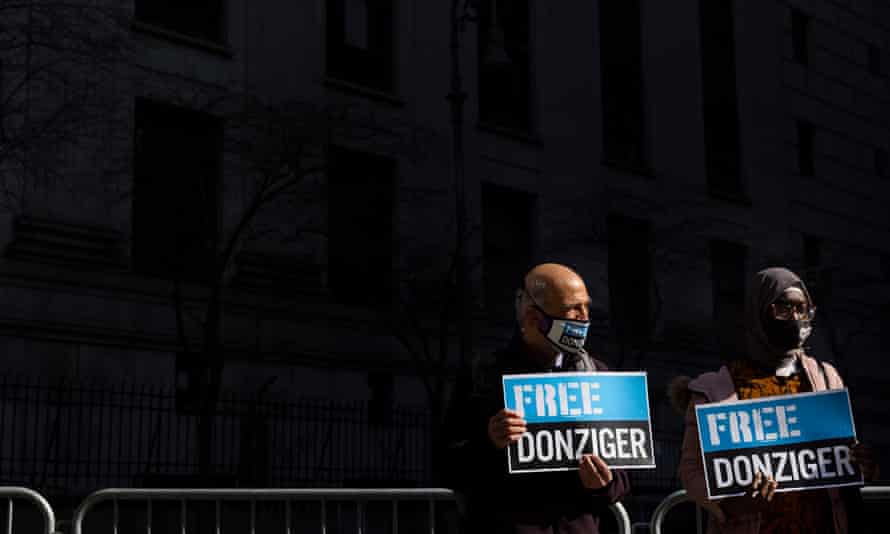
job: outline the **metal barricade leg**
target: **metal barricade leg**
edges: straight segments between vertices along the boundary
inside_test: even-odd
[[[33,490],[22,487],[0,487],[0,499],[7,498],[7,515],[6,530],[7,534],[15,534],[14,530],[15,510],[15,499],[23,500],[38,508],[43,520],[44,526],[43,534],[54,534],[56,530],[56,525],[55,514],[48,502],[42,495]]]

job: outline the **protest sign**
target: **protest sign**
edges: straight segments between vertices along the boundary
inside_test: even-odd
[[[850,446],[855,440],[855,431],[847,389],[827,391],[776,396],[733,402],[696,405],[696,415],[709,498],[715,499],[743,494],[758,471],[771,476],[778,482],[777,492],[863,484],[862,475],[850,458]]]
[[[559,471],[576,469],[583,454],[597,454],[611,467],[630,468],[655,468],[646,376],[645,372],[573,372],[512,375],[503,375],[504,406],[520,413],[527,423],[527,432],[507,448],[509,473],[545,471]]]

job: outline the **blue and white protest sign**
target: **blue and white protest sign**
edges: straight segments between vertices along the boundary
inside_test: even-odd
[[[503,375],[504,407],[519,412],[527,423],[527,432],[507,448],[509,473],[547,471],[561,471],[577,469],[580,458],[586,454],[597,454],[611,467],[630,468],[655,468],[646,372],[576,372],[511,375]]]
[[[862,474],[850,459],[850,445],[857,439],[847,389],[827,391],[776,396],[733,402],[696,405],[696,416],[709,496],[713,499],[743,494],[758,471],[771,476],[778,482],[777,492],[863,484]]]

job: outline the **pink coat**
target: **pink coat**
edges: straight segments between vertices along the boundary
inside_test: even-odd
[[[725,402],[738,400],[733,381],[728,369],[724,366],[717,372],[705,373],[689,382],[688,388],[692,394],[685,416],[685,429],[678,472],[681,481],[689,496],[700,506],[706,509],[711,508],[718,503],[726,516],[726,523],[720,524],[714,519],[712,513],[708,528],[708,533],[743,534],[758,534],[760,529],[760,514],[749,507],[750,497],[735,497],[712,501],[708,500],[694,407],[695,404],[710,402]],[[814,390],[819,391],[843,387],[843,381],[834,367],[829,364],[824,364],[824,379],[818,361],[803,354],[801,361],[807,377]],[[836,534],[849,534],[846,510],[841,500],[840,492],[836,489],[828,489],[832,507]]]

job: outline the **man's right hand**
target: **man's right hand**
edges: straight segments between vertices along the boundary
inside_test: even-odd
[[[489,419],[488,428],[488,435],[490,440],[498,449],[502,449],[512,443],[519,440],[521,435],[525,433],[527,429],[525,421],[518,412],[506,408],[501,410]]]

